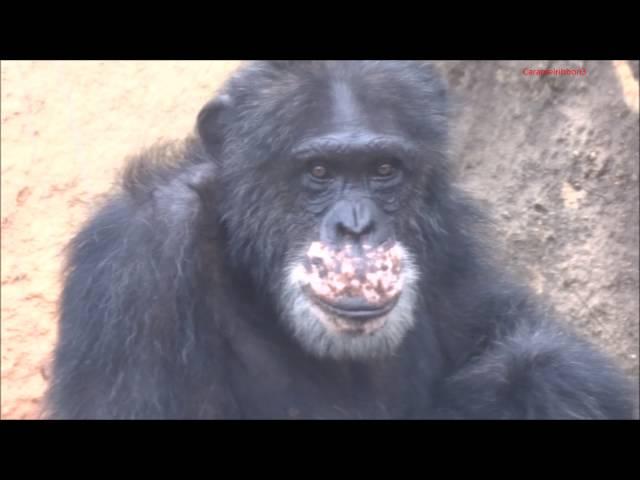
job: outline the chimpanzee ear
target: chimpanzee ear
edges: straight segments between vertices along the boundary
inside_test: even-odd
[[[197,119],[197,131],[205,146],[207,151],[216,158],[219,154],[224,140],[224,118],[230,109],[231,105],[231,97],[226,94],[221,94],[212,100],[203,107],[199,113]]]

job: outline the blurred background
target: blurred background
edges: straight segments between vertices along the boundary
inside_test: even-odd
[[[639,331],[639,199],[638,62],[618,61],[441,61],[435,63],[451,86],[453,130],[451,152],[460,183],[489,211],[497,235],[492,239],[501,260],[552,303],[561,318],[605,350],[638,382]],[[107,190],[128,157],[160,140],[179,140],[192,133],[197,112],[241,61],[2,61],[1,66],[1,418],[6,419],[38,419],[41,401],[49,376],[49,363],[57,332],[57,306],[64,246]],[[525,71],[556,68],[581,70],[582,75],[525,75]]]

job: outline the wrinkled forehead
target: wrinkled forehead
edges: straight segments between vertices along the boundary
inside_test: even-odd
[[[328,80],[318,88],[317,97],[307,104],[308,108],[302,112],[302,117],[298,123],[299,135],[291,149],[300,150],[323,144],[329,148],[334,147],[339,150],[350,143],[355,147],[367,144],[391,147],[402,144],[401,139],[406,136],[402,131],[400,118],[402,114],[400,106],[391,109],[388,103],[377,102],[363,91],[364,86],[339,78]]]
[[[261,77],[251,89],[246,88],[246,81],[238,92],[242,98],[241,146],[244,153],[249,151],[256,162],[285,157],[295,150],[313,149],[320,146],[339,151],[342,147],[357,148],[376,145],[391,150],[421,143],[428,121],[422,93],[397,72],[378,72],[377,76],[366,74],[360,65],[347,69],[293,72]]]
[[[331,107],[330,112],[330,128],[342,129],[353,128],[360,128],[384,135],[400,135],[404,133],[402,126],[405,122],[407,115],[407,106],[416,101],[411,99],[412,93],[408,87],[393,82],[393,77],[386,84],[373,86],[368,83],[366,78],[357,78],[352,81],[340,79],[333,80],[329,83],[328,94]]]
[[[390,135],[398,132],[398,124],[396,117],[401,113],[398,108],[394,111],[385,105],[370,98],[363,91],[357,92],[358,86],[351,84],[344,80],[332,80],[329,85],[329,92],[330,114],[328,115],[326,127],[330,130],[343,131],[356,131],[360,129],[378,133],[382,135]]]

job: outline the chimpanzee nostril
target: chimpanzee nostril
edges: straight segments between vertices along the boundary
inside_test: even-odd
[[[389,222],[373,200],[369,198],[359,198],[357,199],[344,199],[337,202],[326,215],[323,221],[320,234],[321,240],[329,245],[333,245],[339,248],[347,244],[376,246],[389,239],[392,235]]]
[[[372,232],[374,225],[373,221],[369,222],[345,223],[340,221],[336,226],[338,235],[342,237],[360,237]]]
[[[370,233],[374,228],[375,224],[371,207],[363,200],[353,202],[341,211],[336,220],[336,225],[338,236],[351,236],[360,237]]]

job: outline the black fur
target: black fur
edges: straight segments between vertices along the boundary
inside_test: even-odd
[[[632,418],[633,409],[627,382],[610,361],[555,322],[525,291],[493,268],[480,242],[482,218],[451,183],[446,162],[446,94],[429,65],[411,62],[256,62],[239,71],[199,116],[199,137],[182,145],[153,148],[129,164],[121,187],[72,241],[61,308],[60,333],[48,403],[48,415],[53,418],[532,418],[585,419]],[[420,167],[398,199],[402,207],[393,227],[416,258],[421,276],[415,313],[417,321],[394,356],[365,360],[320,359],[305,352],[281,324],[276,299],[283,287],[282,268],[290,251],[311,238],[312,216],[302,208],[308,201],[291,182],[283,153],[325,119],[328,78],[348,82],[373,125],[386,114],[407,139],[420,147]]]

